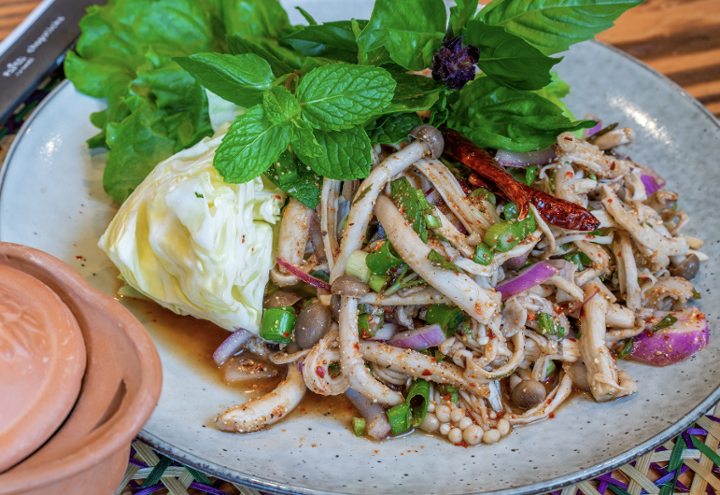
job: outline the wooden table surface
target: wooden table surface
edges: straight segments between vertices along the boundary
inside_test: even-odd
[[[618,20],[615,27],[599,36],[599,38],[622,49],[658,70],[683,87],[707,107],[711,112],[720,118],[720,0],[647,0],[645,3],[629,11]],[[6,37],[31,11],[40,0],[0,0],[0,39]]]

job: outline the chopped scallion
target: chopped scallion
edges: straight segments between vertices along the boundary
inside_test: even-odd
[[[425,221],[427,225],[427,228],[432,229],[440,228],[442,225],[441,221],[436,217],[434,215],[428,214],[429,215],[425,215]]]
[[[393,407],[386,412],[391,428],[392,434],[400,434],[410,429],[410,421],[411,417],[410,408],[406,401]]]
[[[370,278],[368,282],[369,287],[375,292],[381,293],[385,286],[386,286],[390,279],[388,276],[382,275],[377,275],[373,274]]]
[[[296,318],[292,307],[276,307],[267,309],[264,313],[261,326],[260,337],[266,340],[283,344],[288,344],[293,342],[291,338]]]
[[[366,259],[368,256],[367,252],[360,250],[355,250],[348,258],[346,264],[346,271],[347,275],[355,276],[367,284],[371,276],[371,272],[366,263]]]
[[[492,261],[494,257],[494,253],[492,251],[487,245],[480,241],[476,247],[476,250],[473,259],[474,262],[485,266],[489,265]]]
[[[360,437],[365,435],[366,426],[366,422],[364,418],[353,417],[353,429],[356,436]]]
[[[546,313],[541,312],[536,315],[538,325],[544,335],[545,333],[554,335],[557,333],[552,316]]]

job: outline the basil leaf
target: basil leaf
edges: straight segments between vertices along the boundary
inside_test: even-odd
[[[284,151],[275,163],[265,172],[265,176],[278,187],[305,205],[310,208],[314,208],[319,204],[320,200],[321,187],[322,179],[316,174],[303,165],[288,151]]]
[[[488,24],[503,27],[509,32],[523,38],[547,55],[567,50],[573,44],[591,39],[597,34],[613,26],[614,21],[627,10],[642,3],[642,0],[494,0],[479,12],[476,18]]]
[[[400,72],[393,70],[391,73],[396,82],[396,86],[392,101],[383,111],[384,114],[416,112],[426,110],[432,107],[438,101],[439,95],[446,89],[443,84],[426,77],[408,74],[404,72]]]
[[[450,8],[450,16],[449,25],[453,32],[453,35],[459,35],[464,32],[463,28],[465,27],[476,12],[478,8],[478,3],[473,0],[456,0],[456,5]]]
[[[263,92],[269,90],[274,78],[270,65],[256,54],[231,55],[214,53],[202,53],[174,59],[179,65],[192,74],[205,87],[222,98],[226,100],[247,108],[254,106],[262,102]]]
[[[377,122],[380,122],[370,135],[370,140],[372,144],[393,144],[408,138],[409,133],[414,127],[422,124],[422,121],[418,115],[414,113],[407,113],[395,114],[382,118]]]
[[[532,92],[505,88],[487,77],[482,77],[463,88],[460,98],[453,108],[453,112],[448,121],[448,126],[462,133],[480,147],[502,149],[510,151],[523,152],[547,148],[555,142],[559,133],[595,126],[595,120],[572,121],[562,115],[561,109],[551,102]]]
[[[311,71],[302,80],[297,91],[304,118],[315,128],[327,131],[334,131],[351,128],[364,123],[374,114],[378,113],[386,107],[392,98],[395,82],[386,70],[374,67],[338,64],[322,66]]]
[[[249,109],[245,114],[238,116],[228,130],[216,152],[213,164],[226,182],[231,183],[244,183],[257,177],[266,171],[271,164],[275,162],[288,145],[290,141],[290,127],[280,127],[273,124],[268,118],[264,106],[258,105]]]
[[[575,120],[575,117],[562,100],[570,91],[569,85],[563,80],[562,80],[557,72],[552,71],[551,73],[552,80],[550,84],[539,90],[534,92],[552,102],[562,110],[563,115],[572,120]]]
[[[310,26],[318,25],[317,24],[315,20],[309,13],[299,6],[296,6],[295,9],[299,11],[302,16],[303,16]]]
[[[267,117],[274,125],[280,126],[288,123],[300,115],[300,108],[296,98],[288,90],[285,86],[275,86],[263,94],[263,102]]]
[[[277,0],[234,0],[229,2],[223,0],[223,18],[225,22],[225,29],[228,34],[235,34],[245,37],[259,37],[275,39],[279,39],[284,31],[291,28],[290,22],[287,13]]]
[[[383,48],[387,49],[391,59],[396,63],[409,70],[419,71],[431,66],[433,56],[440,46],[446,30],[447,14],[442,0],[407,0],[400,2],[389,0],[376,0],[371,18],[368,24],[363,30],[357,40],[360,49],[369,54],[378,53]]]
[[[324,148],[320,145],[314,135],[313,130],[308,123],[300,119],[295,119],[293,123],[291,139],[291,145],[294,151],[303,155],[309,158],[318,158],[324,156],[325,154]]]
[[[307,156],[297,150],[296,152],[303,163],[322,176],[333,179],[342,180],[352,180],[365,177],[369,174],[372,161],[371,154],[372,145],[365,131],[360,127],[339,131],[329,131],[315,130],[314,135],[323,150],[323,156],[315,158]]]
[[[464,43],[477,47],[481,55],[476,65],[490,78],[507,87],[526,90],[538,90],[550,84],[551,80],[550,69],[563,59],[548,57],[523,39],[508,32],[502,27],[488,25],[480,21],[474,20],[468,23]]]
[[[283,37],[281,41],[291,46],[303,55],[313,57],[323,57],[353,63],[357,62],[358,47],[351,25],[351,20],[325,23],[321,25],[308,26],[297,32]]]
[[[266,60],[270,65],[274,75],[277,77],[293,72],[295,70],[277,57],[261,46],[237,35],[228,35],[226,38],[227,48],[230,54],[234,55],[249,54],[255,54]]]

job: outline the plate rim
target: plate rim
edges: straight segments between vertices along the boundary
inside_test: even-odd
[[[520,487],[486,492],[472,492],[476,495],[533,495],[556,490],[595,478],[626,464],[661,445],[679,434],[699,418],[714,404],[720,400],[720,385],[680,420],[646,441],[629,449],[607,461],[601,462],[567,475],[557,477],[550,480]],[[266,490],[285,495],[335,495],[343,493],[300,487],[284,482],[279,482],[226,468],[216,463],[210,463],[193,454],[162,440],[143,429],[138,433],[138,438],[156,450],[186,465],[222,479],[242,483],[256,489]],[[649,72],[684,98],[709,119],[711,123],[720,129],[720,121],[696,99],[676,83],[664,75],[633,56],[620,49],[594,38],[588,41],[623,57]],[[8,168],[17,147],[27,133],[28,129],[49,102],[68,85],[72,84],[69,79],[64,79],[49,93],[21,126],[12,143],[0,167],[0,198],[3,191]]]

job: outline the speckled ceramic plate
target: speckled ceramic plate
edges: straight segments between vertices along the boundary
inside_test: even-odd
[[[308,494],[344,493],[361,494],[432,493],[455,494],[483,493],[526,494],[542,492],[594,476],[625,463],[680,432],[720,398],[720,342],[711,331],[710,348],[692,360],[669,368],[655,368],[629,363],[621,363],[638,383],[640,393],[623,401],[601,404],[577,399],[562,408],[553,420],[515,431],[500,444],[464,449],[422,434],[379,444],[356,438],[348,425],[327,417],[298,415],[267,431],[243,436],[223,433],[206,426],[215,414],[238,401],[238,394],[199,376],[186,364],[150,314],[136,309],[136,314],[156,339],[164,368],[163,392],[158,406],[141,435],[149,444],[181,461],[217,475],[274,491]],[[720,286],[714,273],[720,250],[720,170],[720,128],[718,122],[685,92],[644,65],[599,43],[584,43],[567,53],[558,70],[573,88],[567,103],[579,117],[590,111],[607,122],[619,122],[637,129],[638,141],[631,149],[633,159],[656,168],[681,195],[680,204],[692,218],[686,233],[703,238],[710,261],[703,266],[698,285],[712,329],[720,302]],[[74,267],[93,285],[111,295],[116,290],[118,272],[95,244],[116,210],[100,184],[105,155],[88,151],[85,140],[96,132],[88,120],[89,113],[102,109],[104,103],[81,95],[68,83],[61,85],[25,125],[4,165],[0,205],[0,240],[24,244],[47,251]],[[366,1],[309,0],[296,2],[323,20],[369,16],[371,4]]]

